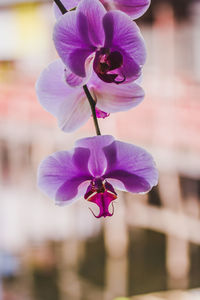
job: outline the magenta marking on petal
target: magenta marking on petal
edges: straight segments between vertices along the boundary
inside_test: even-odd
[[[97,74],[99,78],[103,81],[107,83],[111,83],[115,82],[115,80],[118,75],[116,74],[103,74],[103,75],[99,73]]]
[[[107,190],[116,195],[117,197],[117,194],[114,189],[112,185],[106,181],[105,184],[105,186],[106,190]]]
[[[85,194],[84,197],[86,200],[93,194],[95,193],[93,192],[95,192],[92,184],[91,182],[87,189]]]
[[[104,219],[106,216],[113,216],[114,212],[114,207],[113,202],[111,203],[112,207],[112,213],[108,213],[110,214],[105,216],[106,215],[103,215]],[[99,214],[100,215],[95,215],[95,214],[91,208],[88,209],[91,211],[95,218],[99,218],[103,216]]]
[[[103,119],[109,116],[110,114],[111,113],[107,113],[101,110],[96,107],[95,109],[97,118],[103,118]]]
[[[123,79],[116,81],[118,80],[114,79],[114,83],[119,84],[123,83],[126,79],[125,75],[124,77],[123,75]]]
[[[113,70],[119,68],[123,63],[123,57],[120,52],[116,51],[113,51],[113,53],[112,51],[108,57],[108,59],[110,66],[110,70]]]
[[[66,69],[64,69],[64,77],[65,81],[69,86],[74,87],[78,86],[83,82],[83,78],[78,76]]]
[[[99,206],[99,213],[100,214],[96,215],[92,212],[95,217],[98,218],[102,217],[112,216],[114,212],[114,208],[111,214],[109,211],[109,207],[111,202],[117,198],[117,196],[116,195],[111,193],[107,191],[103,192],[105,193],[97,193],[88,198],[87,200],[96,204]],[[91,208],[90,210],[92,211]]]
[[[117,69],[118,69],[123,66],[123,58],[122,54],[118,51],[113,51],[111,52],[109,48],[102,48],[98,51],[96,53],[93,66],[94,70],[100,79],[108,83],[110,83],[114,82],[118,84],[124,82],[125,79],[123,75],[123,81],[117,81],[116,79],[119,74]]]
[[[95,215],[93,211],[90,209],[95,217],[98,218],[102,217],[112,216],[114,212],[114,209],[112,201],[116,199],[117,195],[111,184],[107,182],[101,178],[96,178],[91,181],[91,182],[84,196],[85,199],[98,205],[99,207],[99,214]],[[112,212],[109,211],[109,207],[111,203],[112,205]]]

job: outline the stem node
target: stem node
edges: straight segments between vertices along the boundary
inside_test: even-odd
[[[96,132],[97,135],[101,135],[100,129],[98,123],[96,114],[96,110],[95,109],[96,103],[92,97],[86,84],[85,86],[84,84],[83,88],[86,95],[88,99],[91,109],[94,123]]]

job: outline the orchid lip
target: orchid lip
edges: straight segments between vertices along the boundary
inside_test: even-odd
[[[123,76],[123,79],[118,81],[116,80],[114,80],[114,83],[119,84],[123,83],[124,81],[125,83],[126,78],[127,77]]]
[[[113,216],[114,212],[114,207],[113,202],[111,203],[112,207],[112,213],[109,212],[109,211],[103,214],[99,213],[99,215],[96,215],[90,207],[89,209],[92,213],[95,218],[97,218],[104,217],[104,218],[108,216],[110,217]]]
[[[118,76],[117,68],[118,70],[123,64],[123,58],[122,54],[118,51],[112,51],[108,48],[104,47],[97,51],[96,53],[93,68],[94,66],[94,70],[100,79],[108,83],[112,83],[113,82],[117,84],[123,83],[126,79],[124,75],[124,77],[122,81],[117,81],[116,79]],[[112,71],[116,70],[116,72]]]
[[[117,195],[114,189],[111,184],[110,185],[107,181],[100,177],[98,177],[93,179],[90,183],[84,196],[84,197],[87,201],[92,202],[98,205],[99,207],[99,214],[95,215],[93,211],[90,209],[93,215],[97,218],[111,216],[114,214],[114,208],[113,203],[112,201],[116,199]],[[112,212],[109,211],[109,207],[111,203],[112,205]]]

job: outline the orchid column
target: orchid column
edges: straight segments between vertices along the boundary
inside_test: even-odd
[[[136,17],[140,16],[149,7],[149,1],[141,1],[138,7],[138,0],[104,1],[93,0],[65,1],[56,0],[55,12],[57,19],[53,36],[56,49],[61,59],[52,62],[42,73],[37,83],[36,87],[38,98],[42,106],[57,118],[59,127],[66,132],[72,132],[84,124],[92,115],[94,122],[97,136],[77,141],[74,150],[57,152],[45,159],[40,165],[38,173],[38,186],[59,205],[63,205],[71,203],[77,199],[83,198],[98,205],[100,213],[94,217],[104,217],[113,215],[114,209],[110,210],[110,206],[117,197],[116,189],[136,193],[147,192],[157,183],[158,175],[154,162],[150,154],[140,147],[118,141],[109,135],[101,135],[97,119],[107,117],[112,113],[128,110],[137,105],[143,100],[144,96],[143,90],[138,83],[146,57],[146,52],[144,42],[138,27],[129,15]],[[77,5],[76,9],[68,12],[67,9],[73,8]],[[123,10],[111,10],[115,8]]]

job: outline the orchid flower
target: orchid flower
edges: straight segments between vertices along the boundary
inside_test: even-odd
[[[115,140],[112,136],[107,135],[80,139],[77,141],[73,150],[69,151],[60,151],[54,153],[41,162],[38,172],[38,185],[49,197],[54,199],[56,204],[61,205],[66,205],[84,197],[88,201],[96,204],[99,208],[99,214],[94,216],[98,218],[108,216],[112,216],[114,211],[110,212],[109,207],[117,197],[116,189],[133,193],[141,193],[148,192],[151,188],[157,184],[158,177],[158,173],[151,155],[143,149],[137,146],[119,141]]]
[[[53,114],[58,120],[59,127],[66,132],[70,132],[82,126],[91,116],[91,110],[86,96],[82,87],[80,86],[76,87],[69,86],[66,81],[70,81],[72,86],[74,77],[68,72],[61,60],[56,60],[47,67],[42,73],[37,81],[36,88],[37,95],[41,105],[49,112]],[[97,117],[106,117],[111,113],[128,110],[137,105],[144,99],[144,91],[137,83],[129,83],[121,85],[109,84],[100,80],[94,72],[88,83],[88,87],[96,103],[96,113]]]
[[[100,79],[108,83],[121,83],[136,80],[141,74],[141,70],[146,58],[146,51],[143,39],[137,25],[129,16],[122,12],[117,10],[107,12],[105,8],[99,0],[81,0],[78,5],[76,11],[70,11],[59,18],[54,28],[54,42],[58,53],[65,65],[75,74],[81,78],[88,79],[91,74],[88,70],[92,64],[94,70]]]
[[[117,9],[122,11],[126,13],[132,17],[134,19],[136,19],[143,15],[149,7],[150,3],[150,0],[100,0],[100,1],[104,6],[107,10],[112,10]],[[73,9],[73,8],[77,6],[80,1],[81,0],[62,0],[62,2],[67,10]],[[60,11],[57,6],[58,5],[54,4],[54,8],[56,17],[59,18],[61,15]]]

